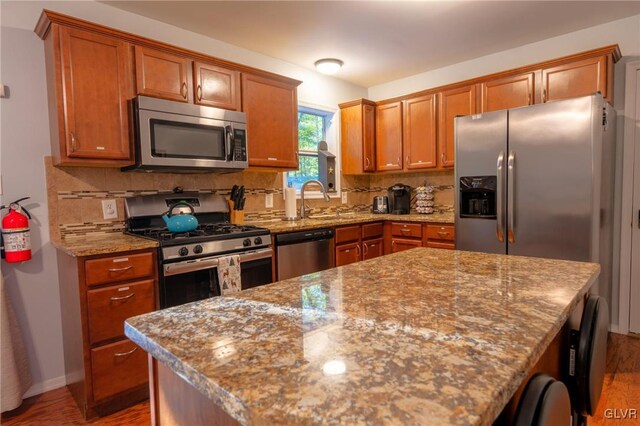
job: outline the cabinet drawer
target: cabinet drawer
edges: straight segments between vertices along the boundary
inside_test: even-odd
[[[344,227],[336,228],[335,237],[335,244],[339,244],[348,242],[353,241],[358,241],[360,238],[361,228],[360,224],[355,226],[348,226]]]
[[[415,248],[416,247],[422,247],[422,240],[408,239],[392,238],[392,244],[391,253],[395,253],[406,250]]]
[[[392,235],[407,238],[422,238],[422,225],[417,223],[402,223],[392,222]]]
[[[91,350],[91,358],[94,401],[99,401],[122,392],[138,387],[147,383],[148,379],[147,357],[144,351],[128,339],[96,348]]]
[[[426,225],[426,236],[428,241],[434,240],[454,242],[455,240],[455,227],[452,225]]]
[[[88,286],[120,281],[151,276],[154,274],[153,261],[153,252],[102,258],[89,260],[85,261],[86,278],[86,282]]]
[[[383,233],[383,225],[382,221],[377,223],[363,224],[362,227],[362,238],[364,239],[377,238],[382,237]]]
[[[432,241],[428,241],[425,246],[428,247],[433,248],[437,248],[453,250],[455,249],[455,244],[452,242],[444,242]]]
[[[359,243],[352,243],[339,246],[336,246],[336,266],[342,266],[360,261],[361,259],[361,249]]]
[[[378,257],[384,255],[384,251],[383,238],[373,239],[365,241],[364,240],[362,244],[363,254],[362,256],[363,260],[366,260]]]
[[[90,340],[92,344],[105,340],[124,336],[124,320],[130,317],[153,311],[155,306],[154,291],[154,280],[149,280],[87,291],[88,317]]]

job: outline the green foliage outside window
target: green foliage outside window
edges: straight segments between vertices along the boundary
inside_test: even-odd
[[[298,139],[300,155],[299,156],[299,170],[287,173],[287,183],[292,185],[299,190],[302,184],[309,179],[318,179],[318,159],[317,155],[318,143],[325,139],[326,132],[324,115],[303,111],[298,111]]]

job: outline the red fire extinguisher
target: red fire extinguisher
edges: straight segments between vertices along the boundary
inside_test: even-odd
[[[0,210],[8,208],[9,212],[2,220],[2,236],[4,247],[5,260],[12,263],[17,262],[24,262],[32,258],[31,250],[30,233],[28,219],[32,218],[27,210],[19,204],[19,203],[31,197],[26,197],[15,201],[6,206],[0,206]]]

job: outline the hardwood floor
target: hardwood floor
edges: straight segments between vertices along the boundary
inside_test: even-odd
[[[608,409],[618,409],[617,414],[621,415],[621,409],[636,408],[640,417],[640,337],[610,334],[608,341],[607,370],[603,391],[595,416],[589,420],[588,425],[625,426],[640,424],[640,419],[611,419],[605,418]],[[6,426],[19,425],[112,425],[116,426],[133,425],[148,425],[150,421],[150,406],[149,401],[142,402],[122,411],[88,422],[83,420],[79,410],[66,388],[61,388],[28,399],[16,410],[2,414],[0,422]]]
[[[623,426],[640,425],[640,336],[614,334],[610,333],[608,341],[607,366],[602,395],[595,414],[589,421],[589,425]],[[606,409],[617,409],[618,417],[622,414],[621,410],[636,409],[638,414],[636,419],[616,419],[604,418],[608,414],[612,413]]]
[[[3,426],[24,425],[70,426],[81,425],[110,425],[117,426],[146,425],[150,424],[150,405],[148,400],[110,415],[89,421],[84,420],[71,394],[65,387],[29,398],[17,409],[9,412],[2,413],[0,422]]]

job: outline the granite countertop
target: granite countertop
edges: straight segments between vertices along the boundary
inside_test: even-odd
[[[124,334],[243,424],[491,424],[540,357],[600,272],[596,264],[423,248],[417,248],[244,291],[234,296],[213,298],[127,319]]]
[[[78,257],[105,254],[136,250],[153,248],[158,247],[158,242],[148,239],[129,235],[122,233],[113,232],[102,234],[90,234],[82,237],[51,240],[52,244],[58,249],[63,251],[72,256]]]
[[[319,228],[339,226],[364,223],[378,221],[394,221],[430,223],[454,223],[454,212],[447,212],[445,213],[396,215],[390,214],[356,213],[345,213],[339,216],[321,216],[315,219],[313,217],[308,219],[293,221],[285,221],[280,219],[246,222],[248,224],[266,228],[275,234],[279,233]]]

